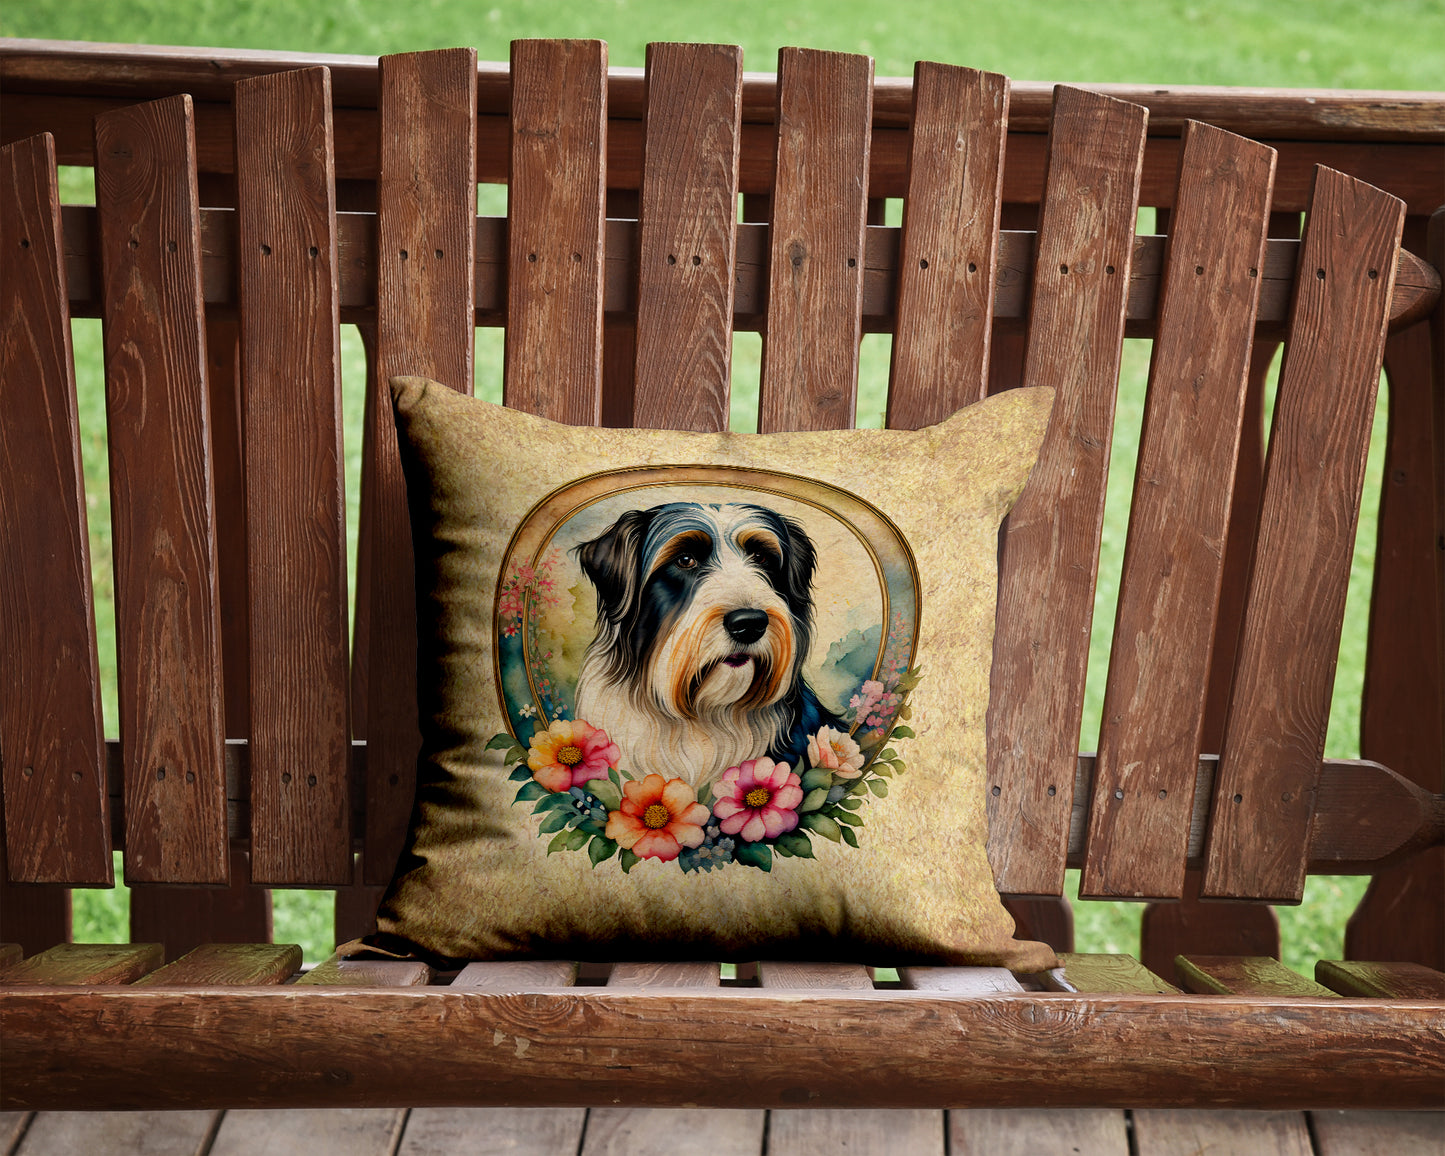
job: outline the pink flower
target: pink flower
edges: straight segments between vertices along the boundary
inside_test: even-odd
[[[714,786],[713,815],[719,819],[721,831],[730,835],[740,835],[743,840],[753,842],[766,838],[775,838],[794,829],[799,821],[796,809],[804,799],[799,777],[792,773],[789,766],[763,757],[727,769]]]
[[[858,745],[847,733],[828,727],[824,727],[808,739],[807,758],[811,766],[828,770],[840,779],[854,779],[860,776],[865,759]]]
[[[641,858],[655,858],[665,861],[675,860],[683,847],[697,847],[704,842],[703,824],[710,818],[708,807],[696,801],[694,789],[679,778],[664,780],[659,774],[649,774],[640,781],[625,781],[620,809],[609,814],[604,835]]]
[[[581,720],[559,719],[553,721],[547,730],[534,732],[530,742],[528,765],[535,780],[552,792],[560,792],[594,779],[606,778],[609,768],[620,760],[620,751],[603,730],[593,727]]]
[[[875,680],[867,680],[862,684],[859,694],[853,696],[849,705],[861,717],[869,713],[874,706],[883,698],[885,691],[883,683]]]

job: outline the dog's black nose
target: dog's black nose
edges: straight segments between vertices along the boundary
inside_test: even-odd
[[[753,643],[762,637],[768,627],[768,616],[765,611],[754,609],[739,609],[727,613],[723,619],[724,627],[731,638],[742,645]]]

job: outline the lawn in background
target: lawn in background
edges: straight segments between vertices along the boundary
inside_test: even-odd
[[[374,0],[299,5],[293,0],[183,0],[33,0],[0,11],[0,35],[44,38],[372,54],[469,44],[485,59],[506,60],[510,39],[534,35],[605,38],[613,65],[641,66],[648,40],[712,40],[743,45],[748,68],[771,72],[779,46],[794,44],[872,54],[879,75],[908,75],[918,56],[1000,71],[1020,80],[1416,89],[1438,87],[1445,70],[1445,0],[1388,0],[1367,4],[1330,0],[1287,0],[1264,7],[1245,0],[1186,3],[1139,0],[1070,4],[1033,0],[991,5],[946,0],[889,6],[834,0],[687,5],[653,0],[537,0],[525,4],[430,0],[404,5]],[[1148,342],[1128,341],[1119,397],[1120,436],[1113,447],[1088,689],[1080,745],[1092,749],[1097,729],[1148,358]],[[107,734],[116,734],[111,565],[100,325],[79,319],[74,326],[82,440],[105,685]],[[1358,715],[1375,527],[1373,504],[1381,472],[1384,399],[1372,448],[1326,753],[1335,758],[1358,755]],[[1314,958],[1340,954],[1344,921],[1363,892],[1364,879],[1311,879],[1302,907],[1281,910],[1284,962],[1309,974]],[[301,942],[313,961],[330,951],[330,893],[277,891],[276,939]],[[1078,903],[1076,911],[1079,950],[1137,952],[1140,907],[1129,904]],[[354,329],[345,328],[342,341],[350,531],[354,545],[364,363]],[[126,940],[128,897],[123,889],[75,892],[76,940]],[[858,424],[878,425],[886,392],[889,338],[871,335],[862,345]],[[760,339],[745,333],[737,341],[734,372],[736,426],[747,428],[756,396]],[[477,393],[495,398],[500,394],[501,333],[478,331]],[[86,170],[63,173],[63,199],[81,203],[92,199]],[[500,199],[484,195],[484,211],[500,211]],[[1068,891],[1077,896],[1077,873],[1071,871]]]

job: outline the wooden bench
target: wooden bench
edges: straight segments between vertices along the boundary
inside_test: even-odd
[[[6,842],[0,1103],[5,1109],[443,1104],[956,1108],[1061,1105],[1437,1108],[1445,1095],[1445,981],[1439,956],[1442,800],[1441,224],[1422,234],[1445,180],[1444,100],[1229,94],[1019,90],[994,75],[921,64],[912,82],[875,81],[868,58],[785,49],[777,78],[744,78],[737,49],[654,45],[646,74],[612,74],[598,42],[520,42],[508,66],[481,65],[470,50],[332,61],[5,41],[0,47],[3,374],[0,378],[0,730]],[[893,334],[888,424],[913,428],[1020,381],[1059,389],[1043,458],[1005,541],[990,723],[990,851],[997,881],[1027,931],[1069,948],[1064,869],[1081,867],[1085,895],[1149,899],[1144,958],[1072,956],[1052,974],[763,962],[724,977],[717,965],[494,963],[438,977],[419,964],[327,963],[295,979],[298,953],[269,940],[269,886],[337,887],[338,940],[361,930],[401,844],[416,743],[406,516],[390,418],[374,384],[400,372],[472,382],[474,325],[506,328],[504,400],[563,421],[720,430],[728,425],[731,331],[763,331],[760,429],[852,425],[861,334]],[[1155,340],[1144,431],[1097,755],[1076,753],[1121,349],[1126,335]],[[103,738],[68,318],[105,319],[121,741]],[[1320,759],[1381,356],[1393,387],[1362,743],[1368,762]],[[1281,967],[1270,903],[1298,902],[1308,872],[1376,876],[1341,963],[1321,963],[1313,982]],[[350,647],[337,322],[359,324],[370,361],[353,636]],[[68,945],[68,886],[108,886],[123,847],[135,945]],[[56,162],[96,166],[96,208],[58,206]],[[1266,366],[1286,342],[1267,471],[1261,434]],[[476,216],[477,180],[508,183],[509,217]],[[1273,149],[1224,130],[1254,125],[1301,137]],[[1141,197],[1167,217],[1162,235],[1134,234]],[[817,275],[783,293],[800,252]],[[905,201],[902,228],[882,223],[886,198]]]

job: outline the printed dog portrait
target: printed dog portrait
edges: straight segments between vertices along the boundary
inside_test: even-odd
[[[576,690],[576,716],[606,731],[621,752],[623,765],[701,788],[746,760],[764,756],[798,766],[809,739],[820,727],[845,725],[820,700],[801,675],[813,638],[814,545],[799,522],[761,504],[671,502],[624,512],[604,533],[574,548],[583,572],[595,588],[598,605],[596,634],[586,652]]]

